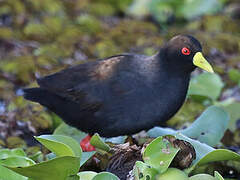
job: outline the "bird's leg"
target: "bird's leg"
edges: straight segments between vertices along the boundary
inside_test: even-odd
[[[84,139],[81,140],[80,145],[83,151],[86,152],[95,151],[95,147],[90,144],[91,135],[87,135]]]

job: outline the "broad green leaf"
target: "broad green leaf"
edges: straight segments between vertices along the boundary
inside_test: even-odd
[[[221,108],[216,106],[213,106],[209,107],[202,113],[200,117],[195,120],[191,125],[191,126],[183,130],[181,130],[177,131],[193,139],[195,139],[203,143],[205,143],[211,146],[215,146],[218,142],[219,143],[223,136],[225,131],[226,131],[228,126],[229,120],[229,115]]]
[[[130,7],[129,8],[127,12],[132,16],[134,16],[140,18],[141,18],[149,14],[149,8],[148,8],[150,1],[148,0],[134,0]]]
[[[185,0],[184,2],[183,0],[182,6],[177,9],[178,10],[178,14],[182,16],[187,19],[192,19],[202,15],[208,14],[212,14],[217,12],[221,10],[222,6],[221,1],[215,0],[192,0],[194,1],[189,0]]]
[[[14,149],[11,149],[13,150],[7,149],[0,149],[0,159],[5,159],[9,157],[16,156],[26,156],[26,154],[22,149],[18,148]]]
[[[35,180],[65,180],[68,176],[77,174],[78,171],[80,167],[79,161],[80,161],[79,157],[65,156],[64,157],[60,157],[47,161],[37,164],[30,166],[24,167],[18,168],[20,167],[6,167],[9,169],[24,176],[31,178]]]
[[[102,172],[100,173],[99,173],[95,176],[94,176],[92,180],[120,180],[118,177],[111,173],[106,172]]]
[[[72,176],[69,176],[65,179],[68,180],[80,180],[80,179],[78,175],[70,175]]]
[[[153,140],[146,148],[143,153],[143,159],[145,163],[156,169],[160,172],[162,173],[167,170],[167,169],[172,161],[179,150],[179,149],[173,147],[173,145],[166,139],[161,136]]]
[[[156,179],[157,180],[188,180],[188,177],[186,173],[176,168],[168,168],[166,172],[165,170],[165,172],[158,175]]]
[[[96,152],[97,151],[93,151],[89,152],[83,152],[81,158],[80,166],[81,166],[93,156]]]
[[[237,69],[231,69],[230,71],[229,69],[228,75],[231,80],[236,83],[239,83],[240,81],[240,71]]]
[[[240,161],[240,154],[234,152],[226,149],[217,149],[207,154],[196,163],[196,167],[198,165],[208,164],[207,163],[211,162],[222,161],[229,160]]]
[[[15,173],[14,171],[10,170],[9,169],[5,167],[0,165],[0,179],[3,180],[27,180],[28,178],[19,174]]]
[[[60,123],[62,124],[58,126],[55,130],[53,134],[56,135],[62,135],[69,136],[73,138],[78,142],[79,142],[84,138],[88,135],[87,134],[75,128],[70,126],[65,123]]]
[[[194,165],[197,162],[207,154],[215,150],[215,149],[208,145],[200,142],[196,140],[190,138],[182,134],[178,133],[177,135],[176,133],[176,138],[179,139],[184,140],[188,142],[194,147],[196,154],[196,158],[193,162]]]
[[[137,161],[135,164],[133,171],[134,172],[134,176],[135,180],[154,180],[156,175],[158,174],[158,171],[156,169],[152,168],[148,165],[141,161]]]
[[[90,171],[82,171],[84,172],[80,172],[77,174],[80,178],[80,180],[92,180],[95,175],[96,177],[97,173],[96,172]]]
[[[193,95],[204,96],[209,98],[213,100],[216,100],[219,96],[224,85],[219,75],[210,73],[203,73],[191,79],[188,92],[188,95]]]
[[[193,139],[189,138],[188,137],[181,134],[177,134],[176,136],[179,140],[180,139],[187,141],[192,144],[196,152],[196,158],[193,162],[192,166],[189,168],[185,170],[185,171],[189,173],[190,172],[195,168],[198,166],[206,164],[212,162],[229,160],[240,161],[240,155],[232,151],[224,149],[216,149],[212,148],[212,147]]]
[[[109,145],[106,144],[97,133],[93,135],[90,141],[90,144],[97,148],[105,151],[108,152],[110,151],[110,149]]]
[[[72,138],[67,136],[59,135],[42,135],[35,138],[46,147],[53,152],[58,156],[74,156],[81,157],[82,151],[80,146],[79,143]]]
[[[125,141],[127,137],[128,136],[117,136],[119,137],[105,138],[104,139],[105,142],[109,142],[115,144],[123,144]]]
[[[180,133],[193,139],[195,139],[203,143],[205,143],[212,146],[216,145],[221,139],[223,136],[228,126],[229,119],[229,115],[222,108],[215,106],[211,106],[206,109],[189,127],[183,130],[175,130],[168,128],[155,127],[147,132],[150,137],[154,137],[166,135],[175,135],[178,133]]]
[[[218,171],[214,171],[214,177],[218,180],[224,180],[224,179]]]
[[[27,157],[19,156],[11,156],[13,157],[9,157],[5,159],[1,159],[0,161],[0,165],[2,165],[14,167],[22,167],[29,166],[35,164],[35,162]]]
[[[20,155],[24,155],[23,151],[20,150],[22,149],[13,150],[5,149],[6,151],[4,152],[10,152],[9,156],[4,159],[0,159],[0,179],[3,180],[24,180],[28,179],[28,178],[14,172],[3,166],[19,167],[23,167],[28,166],[35,164],[36,163],[32,160],[24,156],[20,156]]]
[[[216,180],[214,177],[208,174],[198,174],[193,176],[192,176],[188,179],[191,180]]]
[[[240,118],[240,103],[236,102],[233,103],[222,107],[225,111],[229,113],[230,117],[230,121],[228,127],[233,133],[236,129],[236,123],[239,118]]]

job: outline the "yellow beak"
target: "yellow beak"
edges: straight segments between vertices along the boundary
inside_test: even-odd
[[[199,66],[198,67],[203,69],[207,71],[208,72],[214,73],[212,66],[208,63],[208,62],[203,56],[201,52],[197,52],[194,56],[193,59],[193,63],[195,66]]]

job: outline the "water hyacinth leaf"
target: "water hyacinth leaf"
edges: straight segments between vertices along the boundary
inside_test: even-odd
[[[0,149],[0,159],[5,159],[9,157],[16,156],[26,156],[26,153],[22,150],[24,149],[18,148],[14,149],[11,149],[13,150],[7,149]]]
[[[105,138],[104,140],[105,142],[109,142],[115,144],[123,144],[127,138],[127,136],[117,136],[119,137]]]
[[[221,1],[215,0],[195,0],[193,1],[185,0],[180,8],[179,7],[178,14],[187,19],[192,19],[205,14],[212,14],[218,12],[222,7]]]
[[[181,1],[169,0],[168,1],[164,0],[152,0],[154,1],[150,1],[149,8],[150,11],[152,16],[158,21],[156,22],[163,23],[161,22],[165,23],[172,19],[173,15],[174,17],[175,8],[180,6],[182,4]]]
[[[97,151],[93,151],[89,152],[83,152],[81,157],[80,166],[81,166],[91,158],[96,152]]]
[[[94,176],[92,180],[120,180],[118,177],[111,173],[106,172],[102,172],[100,173],[99,173],[95,176]]]
[[[190,143],[194,148],[196,152],[196,158],[193,162],[192,166],[189,168],[185,170],[185,171],[189,173],[190,172],[195,168],[198,166],[206,164],[212,162],[229,160],[240,161],[240,155],[232,151],[224,149],[215,149],[208,145],[200,142],[196,140],[189,138],[188,137],[181,134],[177,134],[176,137],[176,138],[184,140]]]
[[[33,160],[28,158],[29,157],[18,156],[12,157],[14,156],[10,157],[9,157],[5,159],[1,159],[0,161],[0,165],[15,167],[23,167],[33,165],[36,163]]]
[[[219,75],[210,73],[203,73],[191,79],[189,86],[188,95],[194,95],[200,96],[207,97],[213,100],[216,100],[219,96],[224,85]]]
[[[145,163],[141,161],[137,161],[135,164],[133,171],[134,172],[134,176],[135,180],[145,180],[150,179],[148,180],[155,179],[155,177],[158,173],[158,171],[156,169],[152,168],[148,165]]]
[[[134,0],[133,2],[127,11],[129,15],[139,18],[142,18],[148,15],[149,15],[150,11],[149,13],[149,8],[148,8],[150,1],[148,0]]]
[[[217,179],[212,176],[208,174],[198,174],[193,176],[192,176],[188,179],[191,180],[215,180]]]
[[[80,172],[77,174],[80,178],[80,180],[92,180],[95,175],[96,177],[97,173],[96,172],[90,171],[82,171],[84,172]]]
[[[106,144],[96,132],[92,137],[90,141],[90,144],[97,148],[105,151],[108,152],[110,151],[110,149],[109,145]]]
[[[69,176],[65,179],[68,180],[79,180],[79,176],[77,175],[72,175],[70,176]]]
[[[160,172],[162,173],[167,170],[167,169],[175,156],[179,150],[179,148],[174,148],[172,144],[166,139],[164,137],[160,136],[152,141],[146,148],[143,153],[143,159],[145,163],[156,169]]]
[[[193,165],[196,166],[197,166],[205,164],[212,162],[221,161],[229,160],[240,161],[240,154],[234,152],[226,149],[217,149],[215,150],[211,152],[210,152],[203,157],[197,162],[195,162],[197,163]]]
[[[240,81],[240,71],[236,69],[231,69],[230,71],[229,69],[228,75],[231,80],[236,83],[239,83]]]
[[[11,170],[9,170],[9,169],[5,167],[0,165],[0,173],[1,171],[0,175],[0,179],[3,180],[27,180],[28,178],[16,173]]]
[[[240,118],[240,110],[239,112],[240,107],[240,103],[239,102],[236,102],[232,103],[228,105],[221,107],[230,115],[230,119],[228,127],[233,133],[238,127],[237,126],[237,122]]]
[[[87,134],[81,131],[76,128],[70,126],[63,122],[63,123],[56,128],[53,134],[56,135],[62,135],[69,136],[73,138],[77,141],[79,142],[87,136]]]
[[[212,146],[216,145],[221,139],[223,136],[228,126],[229,120],[228,112],[227,114],[222,108],[215,106],[210,106],[187,128],[183,130],[175,130],[168,128],[155,127],[147,132],[150,137],[154,137],[166,135],[175,135],[178,133],[180,133],[184,135],[193,139],[195,139],[203,143],[205,143]]]
[[[214,177],[218,180],[224,180],[224,179],[218,171],[214,171]]]
[[[79,143],[72,138],[67,136],[59,135],[42,135],[35,138],[46,147],[53,152],[58,156],[74,156],[81,157],[82,151],[81,147],[80,147]]]
[[[9,169],[24,176],[31,178],[35,180],[48,180],[53,179],[64,180],[69,176],[77,174],[78,171],[80,167],[79,163],[80,159],[79,157],[65,156],[64,157],[60,157],[47,161],[37,164],[30,166],[24,167],[18,168],[20,167],[6,167]]]
[[[187,180],[189,179],[186,173],[185,172],[180,170],[176,168],[168,168],[166,172],[165,170],[165,172],[158,175],[156,179],[157,180]]]
[[[196,154],[196,158],[193,162],[193,164],[197,164],[195,163],[197,162],[207,154],[215,150],[215,149],[208,145],[200,142],[196,140],[190,138],[182,134],[178,133],[177,135],[176,133],[176,138],[182,140],[184,140],[190,143],[192,143],[190,144],[194,147]]]
[[[189,127],[183,130],[181,130],[177,131],[193,139],[195,139],[203,143],[205,143],[211,146],[215,146],[221,140],[223,136],[225,131],[227,130],[229,121],[229,115],[221,108],[216,106],[213,106],[209,107],[202,113],[200,117],[195,120]]]
[[[35,164],[36,163],[32,160],[24,156],[20,156],[19,155],[20,149],[16,150],[16,154],[18,154],[17,157],[13,152],[12,154],[13,151],[6,149],[7,150],[12,153],[9,157],[8,157],[4,159],[0,159],[0,179],[6,180],[4,179],[11,180],[25,180],[29,178],[22,176],[21,175],[14,172],[3,166],[19,167],[23,167],[28,166]],[[20,153],[20,155],[22,155],[22,153]]]

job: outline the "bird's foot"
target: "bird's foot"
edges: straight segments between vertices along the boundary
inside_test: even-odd
[[[84,152],[88,152],[95,151],[95,147],[90,144],[90,141],[91,137],[92,136],[88,135],[83,139],[81,140],[80,145],[82,149]]]

